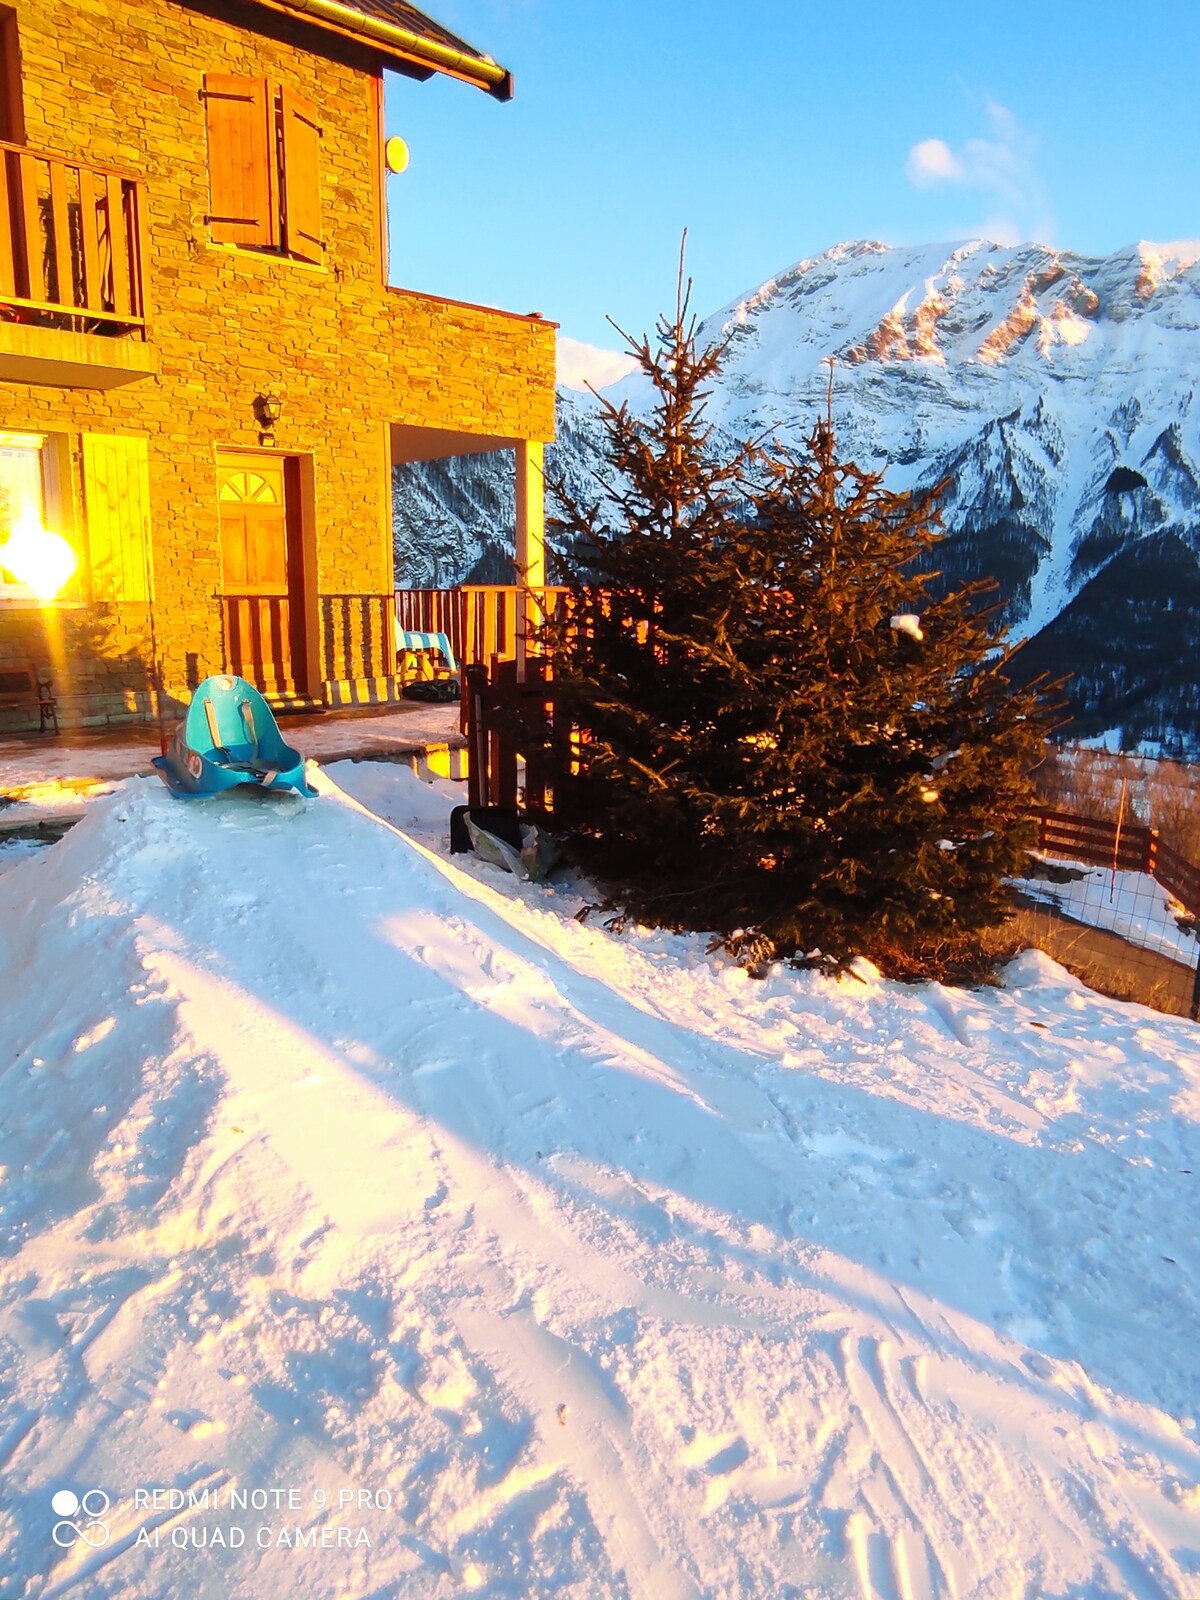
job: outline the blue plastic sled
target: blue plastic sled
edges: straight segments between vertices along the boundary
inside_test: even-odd
[[[250,784],[273,791],[290,788],[307,797],[317,793],[305,781],[303,756],[284,742],[273,714],[260,692],[240,677],[223,675],[206,678],[196,689],[185,722],[176,728],[170,751],[153,762],[173,795],[183,798],[211,796],[241,784]]]

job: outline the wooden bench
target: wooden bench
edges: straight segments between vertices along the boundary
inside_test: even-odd
[[[51,682],[40,677],[35,666],[0,668],[0,712],[11,710],[37,710],[39,714],[39,731],[44,733],[51,724],[55,735],[59,732],[56,704]]]

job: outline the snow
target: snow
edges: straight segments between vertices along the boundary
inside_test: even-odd
[[[94,801],[64,841],[19,860],[0,875],[0,1348],[0,1593],[31,1597],[382,1600],[451,1596],[884,1597],[1171,1596],[1200,1592],[1200,1451],[1196,1436],[1200,1268],[1193,1204],[1200,1161],[1200,1035],[1192,1024],[1099,998],[1036,952],[1013,962],[1000,989],[892,985],[864,961],[839,981],[784,970],[758,983],[693,938],[578,921],[585,885],[531,885],[444,850],[454,784],[423,785],[403,767],[341,763],[318,775],[320,798],[295,808],[244,795],[187,805],[141,777]],[[55,1546],[53,1496],[105,1494],[107,1539]]]
[[[44,844],[36,840],[25,838],[16,838],[8,839],[0,838],[0,875],[20,861],[44,848]]]
[[[1033,636],[1059,614],[1108,555],[1080,558],[1090,535],[1118,513],[1104,487],[1116,464],[1139,470],[1148,488],[1124,513],[1120,544],[1194,525],[1200,438],[1194,374],[1200,355],[1200,244],[1139,244],[1100,258],[1032,243],[1011,247],[977,241],[890,247],[876,241],[849,241],[794,264],[705,319],[699,331],[702,343],[728,338],[730,343],[706,413],[731,441],[772,433],[797,448],[825,410],[830,358],[834,361],[834,422],[841,453],[866,468],[885,470],[888,489],[901,490],[953,481],[940,506],[945,528],[979,539],[1008,518],[1019,525],[1020,553],[1029,573],[1005,578],[1018,636]],[[653,399],[646,377],[637,372],[616,385],[609,398],[643,412]],[[1158,447],[1170,432],[1176,449]]]
[[[556,342],[556,381],[562,387],[582,391],[590,389],[599,390],[623,378],[636,368],[636,359],[627,351],[619,351],[576,340],[560,332]]]
[[[891,616],[889,626],[894,631],[903,633],[917,641],[922,641],[924,637],[920,624],[920,616],[913,613],[898,613]]]
[[[1051,906],[1072,919],[1117,934],[1138,947],[1149,949],[1193,968],[1197,960],[1197,937],[1183,907],[1152,877],[1140,872],[1084,866],[1078,863],[1063,862],[1076,875],[1061,883],[1039,878],[1014,880],[1015,886],[1032,899]]]

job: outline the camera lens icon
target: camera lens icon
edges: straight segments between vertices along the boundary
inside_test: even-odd
[[[52,1533],[53,1542],[61,1548],[69,1548],[78,1542],[97,1549],[109,1541],[110,1531],[105,1520],[111,1505],[110,1497],[102,1490],[92,1489],[79,1496],[73,1490],[65,1489],[55,1492],[51,1501],[52,1510],[61,1520],[55,1523]]]

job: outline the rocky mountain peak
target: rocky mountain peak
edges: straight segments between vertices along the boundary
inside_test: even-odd
[[[891,488],[925,487],[950,479],[941,512],[949,536],[938,553],[948,582],[988,575],[995,579],[1031,667],[1075,671],[1072,699],[1077,733],[1121,732],[1125,740],[1200,748],[1200,629],[1200,424],[1193,376],[1200,368],[1200,243],[1135,244],[1100,258],[1033,243],[1010,248],[988,241],[902,246],[856,239],[795,263],[703,320],[701,341],[728,341],[723,369],[708,409],[712,421],[731,438],[771,433],[795,448],[825,409],[830,356],[834,363],[834,420],[842,453],[886,474]],[[557,465],[574,482],[589,485],[601,446],[597,402],[589,395],[562,394]],[[473,458],[468,493],[443,464],[447,498],[487,505],[494,547],[495,505],[507,491],[478,483],[483,458]],[[638,410],[650,401],[645,378],[635,373],[606,393]],[[428,498],[398,487],[398,520],[403,525],[405,494],[429,516]],[[420,547],[420,527],[413,521],[405,547]],[[464,536],[478,554],[484,543],[477,530]]]

